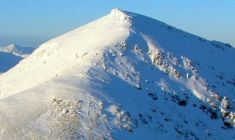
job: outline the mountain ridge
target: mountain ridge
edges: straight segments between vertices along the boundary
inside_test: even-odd
[[[19,138],[26,139],[142,139],[168,138],[175,139],[235,139],[233,132],[235,123],[234,107],[235,73],[235,68],[231,67],[234,63],[235,50],[221,43],[212,42],[188,33],[184,32],[166,24],[138,14],[114,9],[111,13],[95,21],[49,41],[43,44],[31,55],[22,61],[15,67],[0,77],[0,113],[1,130],[0,138],[8,139],[11,135],[12,140]]]

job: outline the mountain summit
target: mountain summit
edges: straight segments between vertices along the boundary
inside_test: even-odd
[[[230,45],[214,41],[209,41],[203,38],[182,31],[157,20],[137,14],[120,10],[115,8],[111,13],[93,22],[44,43],[29,56],[12,69],[0,76],[0,138],[5,140],[24,139],[72,139],[140,139],[153,140],[157,138],[162,139],[214,139],[223,140],[235,139],[234,129],[235,125],[235,101],[235,66],[235,50]]]

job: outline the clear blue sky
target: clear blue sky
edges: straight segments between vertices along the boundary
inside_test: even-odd
[[[15,43],[22,45],[36,46],[47,40],[98,18],[110,12],[110,9],[117,8],[142,14],[160,20],[176,27],[211,40],[217,40],[230,43],[235,47],[235,0],[128,0],[54,0],[0,0],[0,45],[11,43]]]

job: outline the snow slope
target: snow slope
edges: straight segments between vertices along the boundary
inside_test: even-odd
[[[235,123],[235,96],[234,92],[235,88],[235,49],[228,45],[214,41],[210,41],[182,31],[159,21],[141,15],[114,9],[111,13],[95,21],[49,41],[43,44],[28,57],[22,61],[12,69],[0,76],[0,138],[5,140],[24,139],[72,139],[144,139],[153,140],[157,138],[162,139],[222,139],[226,140],[235,139],[234,127]]]
[[[9,44],[11,45],[8,45],[4,47],[0,47],[0,73],[4,72],[8,70],[14,66],[19,63],[19,61],[26,57],[33,52],[34,48],[26,47],[21,47],[14,44]]]

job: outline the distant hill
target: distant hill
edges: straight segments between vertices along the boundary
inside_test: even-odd
[[[6,72],[8,70],[13,67],[17,64],[19,63],[19,61],[25,58],[30,54],[33,52],[34,48],[28,47],[23,47],[13,44],[8,45],[3,47],[0,47],[0,73]]]

